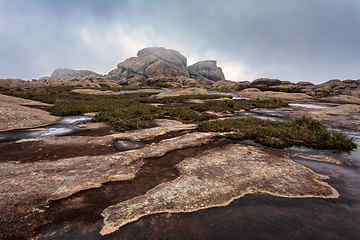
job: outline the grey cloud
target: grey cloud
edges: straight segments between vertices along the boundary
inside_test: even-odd
[[[50,74],[52,70],[59,67],[84,68],[105,73],[115,67],[117,63],[129,57],[142,47],[161,45],[168,48],[174,48],[185,54],[196,56],[202,61],[211,51],[219,63],[229,66],[239,64],[239,68],[246,68],[249,74],[241,75],[241,71],[229,69],[224,75],[236,80],[252,77],[272,77],[296,82],[302,80],[321,82],[334,78],[359,78],[360,31],[357,29],[360,24],[360,2],[356,0],[339,1],[335,0],[279,0],[267,1],[263,0],[195,1],[186,0],[180,1],[118,1],[104,0],[52,1],[38,0],[32,1],[10,0],[1,0],[0,5],[0,55],[0,77],[19,77],[27,79]],[[86,33],[91,40],[86,41]],[[1,24],[6,20],[7,24]]]

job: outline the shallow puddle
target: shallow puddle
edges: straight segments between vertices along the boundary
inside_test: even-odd
[[[147,144],[142,142],[137,142],[126,140],[118,140],[114,142],[114,146],[117,150],[121,151],[125,151],[135,149],[141,148],[145,146]]]
[[[208,92],[212,95],[222,95],[232,97],[232,99],[248,99],[250,98],[246,98],[233,93],[227,92]]]
[[[82,122],[90,121],[93,118],[86,116],[72,116],[70,117],[64,117],[56,123],[41,127],[29,129],[21,129],[5,131],[0,132],[0,142],[10,141],[23,139],[36,138],[43,138],[57,136],[63,136],[72,134],[78,132],[82,131],[82,129],[77,128],[75,125]]]
[[[61,239],[66,239],[68,235],[70,239],[90,239],[86,236],[92,236],[91,239],[107,239],[108,236],[101,237],[97,228],[102,225],[102,221],[101,212],[107,207],[143,194],[161,183],[173,180],[180,175],[179,170],[174,166],[184,159],[198,154],[204,151],[218,147],[225,146],[229,142],[222,140],[217,140],[212,143],[198,147],[187,148],[170,152],[159,158],[144,159],[144,164],[134,179],[126,181],[114,182],[109,182],[104,184],[99,188],[92,189],[79,192],[67,198],[51,202],[49,210],[47,210],[46,215],[51,220],[52,224],[39,230],[39,234],[38,239]],[[118,235],[116,239],[125,239],[120,237]],[[63,229],[66,229],[64,234]],[[56,231],[54,236],[53,231]]]
[[[305,103],[289,103],[289,106],[300,107],[314,109],[329,108],[333,107],[334,106],[328,105],[313,104]]]
[[[239,118],[243,118],[249,116],[259,118],[264,120],[279,121],[286,121],[285,117],[287,116],[284,114],[279,113],[279,112],[275,114],[275,110],[274,113],[270,112],[262,111],[253,111],[251,112],[240,112],[233,116],[232,116],[228,118],[234,119]]]

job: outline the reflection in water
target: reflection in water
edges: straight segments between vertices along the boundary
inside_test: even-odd
[[[287,108],[280,108],[276,109],[260,109],[249,112],[239,112],[235,115],[229,118],[232,118],[230,119],[243,118],[249,116],[258,118],[266,120],[277,121],[287,121],[287,120],[283,118],[287,116],[286,115],[281,113],[282,111],[287,110],[289,109]]]
[[[146,144],[142,142],[138,142],[126,140],[118,140],[114,142],[114,146],[117,150],[124,151],[140,148],[144,147]]]
[[[326,105],[311,104],[301,103],[289,103],[289,106],[292,106],[301,107],[314,109],[325,108],[333,107],[334,106]]]
[[[56,136],[62,136],[71,134],[76,132],[83,131],[75,126],[75,125],[79,123],[91,120],[93,118],[86,116],[73,116],[71,117],[64,117],[59,121],[57,123],[51,124],[47,126],[31,129],[24,129],[12,130],[0,132],[0,142],[16,140],[22,139],[37,138],[42,138]]]
[[[227,92],[208,92],[212,95],[223,95],[228,96],[233,98],[231,99],[248,99],[250,98],[246,98],[233,93]]]

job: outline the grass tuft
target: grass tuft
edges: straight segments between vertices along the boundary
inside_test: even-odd
[[[295,146],[302,146],[320,149],[326,149],[349,150],[353,149],[357,147],[352,138],[347,137],[344,133],[333,131],[328,131],[323,123],[306,116],[294,118],[291,122],[271,121],[252,117],[248,117],[235,119],[228,119],[219,121],[205,122],[198,126],[198,131],[213,132],[225,132],[236,131],[236,133],[231,134],[228,138],[235,140],[242,140],[251,139],[265,146],[280,148]]]

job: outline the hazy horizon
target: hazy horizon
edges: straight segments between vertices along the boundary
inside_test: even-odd
[[[308,81],[318,84],[333,79],[359,79],[360,53],[360,1],[354,0],[339,1],[335,0],[276,0],[272,1],[262,0],[195,1],[185,0],[180,1],[110,0],[66,0],[58,1],[36,0],[0,0],[0,78],[11,78],[29,80],[51,75],[55,69],[62,68],[81,70],[89,70],[102,74],[106,74],[127,58],[135,56],[138,51],[146,47],[163,47],[176,50],[188,58],[188,65],[205,60],[216,60],[218,66],[222,68],[227,80],[240,81],[250,81],[261,77],[278,79],[291,82]]]

